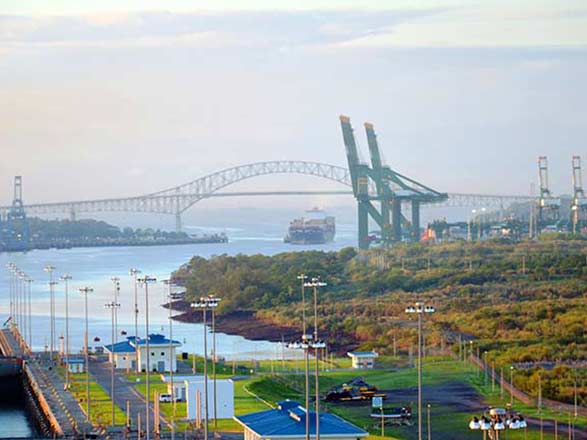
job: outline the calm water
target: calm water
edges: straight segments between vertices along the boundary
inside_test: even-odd
[[[223,244],[188,245],[176,246],[97,248],[84,248],[64,250],[44,250],[22,253],[0,254],[0,317],[5,320],[9,313],[9,274],[5,268],[7,263],[13,262],[35,280],[32,286],[32,344],[35,350],[43,350],[49,344],[50,332],[48,275],[42,268],[48,264],[55,266],[54,279],[65,273],[71,274],[73,278],[70,282],[70,344],[72,352],[79,352],[83,345],[84,303],[78,288],[84,286],[94,287],[94,291],[89,297],[89,326],[90,342],[99,337],[101,342],[91,342],[95,345],[111,342],[111,326],[110,312],[103,305],[113,300],[113,284],[110,277],[118,276],[121,280],[119,319],[119,330],[126,330],[130,336],[134,331],[134,291],[132,279],[128,274],[129,267],[139,268],[145,273],[156,276],[159,280],[168,278],[170,273],[196,255],[207,257],[222,254],[263,254],[270,255],[286,251],[312,249],[335,250],[354,244],[354,232],[352,228],[338,225],[337,242],[324,245],[308,246],[294,246],[283,243],[281,230],[275,227],[274,232],[238,230],[228,231],[230,242]],[[228,358],[259,359],[282,356],[293,357],[300,355],[283,348],[281,344],[264,341],[250,341],[241,337],[218,334],[217,339],[217,350],[219,355]],[[26,438],[31,436],[31,429],[21,408],[0,406],[0,438]],[[162,283],[156,283],[149,287],[150,331],[169,334],[168,311],[160,306],[165,302],[166,289]],[[183,343],[182,351],[203,355],[203,327],[198,324],[186,324],[174,322],[173,327],[174,337]],[[64,303],[64,286],[61,282],[55,288],[56,306],[56,335],[65,334]],[[139,335],[145,335],[144,315],[145,305],[143,290],[139,290]]]
[[[294,250],[312,249],[335,250],[353,243],[354,233],[345,231],[338,233],[337,242],[315,246],[294,246],[283,243],[281,235],[254,235],[247,231],[235,232],[229,243],[150,247],[87,248],[33,251],[26,253],[0,254],[0,270],[6,267],[6,263],[13,262],[35,280],[32,285],[32,344],[35,350],[43,350],[50,342],[49,298],[48,275],[42,268],[48,264],[55,266],[54,279],[65,273],[73,275],[69,285],[70,345],[72,351],[77,352],[83,347],[84,305],[83,297],[78,289],[83,286],[90,286],[95,290],[89,294],[89,332],[91,344],[95,337],[101,340],[96,345],[109,342],[111,338],[111,314],[103,305],[113,300],[114,291],[111,277],[116,276],[120,278],[121,289],[118,301],[121,306],[118,312],[119,331],[124,330],[130,335],[134,333],[134,289],[132,279],[128,274],[129,267],[139,268],[145,274],[156,276],[158,280],[169,278],[170,273],[196,255],[207,257],[220,254],[272,254]],[[238,336],[218,335],[217,340],[217,350],[219,355],[229,358],[268,358],[281,349],[280,344],[258,341],[249,341]],[[169,333],[168,311],[159,305],[166,302],[166,287],[158,282],[149,286],[150,332]],[[185,324],[175,322],[173,326],[174,337],[184,343],[182,350],[202,354],[203,328],[198,324]],[[56,306],[56,337],[65,334],[65,300],[64,285],[61,281],[55,288]],[[9,275],[7,270],[2,270],[0,278],[0,317],[5,320],[9,313]],[[139,335],[145,335],[144,313],[145,307],[145,291],[139,288]]]

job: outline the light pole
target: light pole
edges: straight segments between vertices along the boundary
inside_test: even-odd
[[[131,268],[128,273],[133,277],[134,285],[134,313],[135,339],[135,343],[139,344],[138,343],[138,317],[139,313],[138,304],[138,294],[137,279],[137,275],[141,273],[141,271],[135,268]],[[138,360],[138,356],[135,361],[136,365],[136,372],[140,374],[140,366]]]
[[[510,406],[513,406],[513,387],[514,389],[513,379],[514,365],[510,366]]]
[[[216,365],[217,360],[216,345],[215,320],[215,312],[216,306],[211,308],[212,316],[212,320],[213,358],[213,362],[212,366],[213,372],[213,400],[214,404],[213,408],[214,422],[214,429],[217,429],[217,388]],[[215,297],[210,298],[217,303],[222,299]]]
[[[297,279],[301,281],[302,316],[302,329],[301,340],[293,342],[288,344],[288,347],[292,349],[302,349],[304,354],[305,389],[305,409],[309,415],[309,345],[312,339],[312,335],[307,334],[306,317],[305,289],[306,281],[308,278],[303,272],[297,276]],[[310,440],[309,428],[310,422],[309,417],[305,417],[305,439]]]
[[[72,276],[68,274],[64,274],[59,278],[64,282],[65,286],[65,357],[66,361],[65,382],[65,388],[69,389],[70,384],[69,375],[69,352],[70,354],[69,345],[69,310],[68,290],[69,282],[72,278]]]
[[[22,341],[26,343],[27,335],[27,318],[26,295],[26,279],[27,277],[24,271],[19,271],[20,289],[20,309],[22,329],[21,338],[22,336]]]
[[[84,295],[85,307],[85,321],[84,344],[85,370],[86,392],[86,413],[88,421],[91,423],[90,414],[90,403],[89,380],[89,355],[88,340],[89,336],[88,327],[88,293],[93,292],[93,288],[87,287],[83,287],[78,290]]]
[[[14,311],[14,307],[13,292],[14,294],[13,283],[14,285],[13,278],[12,268],[14,264],[14,263],[10,262],[6,264],[6,267],[10,276],[9,283],[9,299],[10,297],[9,306],[10,304],[9,312],[9,316],[12,320],[13,319]]]
[[[208,398],[208,391],[207,352],[207,317],[206,310],[216,308],[220,299],[210,295],[207,297],[201,297],[199,301],[192,303],[190,307],[202,309],[203,315],[204,348],[204,406],[205,410],[204,439],[208,440],[208,425],[209,421]]]
[[[111,426],[115,426],[115,388],[114,384],[115,370],[115,320],[116,310],[121,306],[117,302],[114,301],[107,303],[106,302],[105,307],[111,311],[111,357],[112,355],[111,362]]]
[[[301,283],[302,307],[302,337],[300,347],[304,350],[305,372],[305,407],[308,415],[309,413],[309,343],[311,339],[311,335],[307,334],[306,317],[305,286],[305,285],[308,278],[303,272],[296,277]],[[306,417],[305,422],[305,436],[306,440],[310,440],[309,424],[310,422],[309,417]]]
[[[31,289],[31,284],[33,281],[33,279],[27,276],[25,279],[27,289],[26,289],[28,308],[28,343],[29,349],[32,353],[32,312]]]
[[[315,396],[316,429],[315,439],[320,440],[320,428],[319,417],[320,405],[319,382],[319,350],[325,348],[326,346],[325,342],[319,340],[318,335],[317,304],[318,288],[326,286],[328,284],[321,281],[319,277],[313,277],[310,283],[305,282],[305,287],[313,287],[314,313],[314,329],[312,341],[309,343],[310,347],[314,349],[315,359]]]
[[[406,308],[405,312],[409,314],[418,314],[418,369],[417,373],[418,379],[418,440],[422,440],[422,316],[424,313],[428,314],[436,312],[435,311],[434,307],[426,306],[418,301],[414,306],[410,306]]]
[[[429,402],[427,405],[427,440],[431,440],[432,437],[431,432],[431,405]]]
[[[50,357],[52,361],[54,356],[55,340],[55,315],[54,292],[54,285],[57,283],[53,281],[53,272],[55,269],[55,267],[51,265],[46,265],[43,270],[49,274],[50,300]]]
[[[120,278],[118,277],[112,277],[111,279],[113,283],[114,289],[114,303],[118,303],[118,299],[120,292]],[[114,317],[114,329],[115,339],[113,343],[117,343],[118,331],[118,310],[119,309],[115,308]]]
[[[488,352],[484,350],[483,355],[484,373],[484,385],[486,388],[488,384],[487,379],[488,381],[488,369],[487,358]]]
[[[168,288],[168,293],[169,327],[169,361],[170,365],[169,369],[170,373],[171,397],[173,406],[173,419],[171,425],[171,436],[172,440],[175,438],[176,402],[174,380],[173,374],[174,374],[173,341],[173,332],[172,305],[173,301],[181,300],[184,296],[184,292],[172,292],[172,284],[171,280],[161,280]]]
[[[148,285],[156,282],[156,278],[146,275],[140,278],[137,278],[137,282],[144,286],[145,290],[145,320],[146,342],[146,415],[146,440],[150,440],[150,398],[151,400],[150,391],[150,347],[149,324],[149,304]],[[160,422],[156,420],[155,423]]]

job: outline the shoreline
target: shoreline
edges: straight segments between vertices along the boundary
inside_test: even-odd
[[[215,325],[217,331],[224,334],[241,336],[249,340],[256,341],[282,342],[289,343],[300,339],[301,330],[298,328],[273,323],[261,319],[257,316],[255,311],[239,311],[215,316]],[[339,354],[344,354],[357,348],[360,344],[353,339],[350,335],[335,335],[327,334],[325,338],[328,342],[329,352],[333,352]],[[192,309],[186,301],[178,302],[174,304],[173,310],[180,313],[172,317],[176,321],[186,323],[202,323],[202,313]],[[170,304],[163,304],[164,308],[168,309]]]

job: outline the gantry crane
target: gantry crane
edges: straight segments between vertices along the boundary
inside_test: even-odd
[[[538,204],[538,231],[545,227],[557,222],[560,217],[560,199],[555,198],[553,197],[549,187],[548,170],[548,160],[546,156],[539,156],[538,161],[539,174],[540,190],[540,194]]]
[[[358,243],[360,249],[367,249],[373,240],[369,233],[369,217],[381,228],[381,241],[384,246],[408,238],[413,241],[418,241],[420,237],[420,204],[440,202],[448,198],[447,193],[441,193],[395,171],[383,162],[373,125],[369,123],[364,123],[371,161],[371,165],[361,162],[350,119],[346,116],[340,116],[340,120],[347,157],[354,195],[358,203]],[[402,203],[411,203],[411,222],[405,219],[402,213]],[[379,209],[373,203],[378,201]]]
[[[573,193],[573,197],[571,205],[571,220],[573,229],[573,233],[577,233],[577,229],[581,223],[585,222],[587,215],[587,199],[583,188],[581,160],[580,156],[573,156],[572,161]]]

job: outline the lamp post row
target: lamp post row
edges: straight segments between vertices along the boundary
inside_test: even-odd
[[[305,391],[305,406],[306,410],[305,425],[305,439],[310,440],[309,393],[309,355],[310,349],[314,349],[315,365],[315,439],[320,440],[320,424],[319,368],[319,350],[326,348],[326,342],[319,339],[318,330],[318,315],[317,311],[318,299],[318,288],[328,285],[318,277],[314,277],[308,282],[309,277],[305,274],[301,273],[297,277],[301,284],[302,308],[302,331],[301,340],[288,344],[289,348],[298,349],[302,349],[304,353]],[[307,329],[305,288],[313,288],[313,308],[314,326],[313,333],[310,335]]]
[[[10,274],[9,289],[10,295],[10,314],[9,321],[12,321],[11,326],[14,330],[18,330],[20,337],[20,343],[27,345],[31,348],[32,336],[32,318],[31,295],[31,285],[33,279],[13,263],[6,264]]]
[[[409,314],[417,314],[418,318],[418,366],[417,370],[418,382],[418,440],[422,440],[422,388],[422,315],[434,313],[436,311],[434,307],[425,305],[422,303],[418,302],[413,305],[409,306],[404,311]]]
[[[20,342],[28,345],[32,350],[31,284],[34,280],[28,276],[13,263],[7,263],[9,274],[10,320],[13,329],[18,330],[22,340]],[[150,395],[150,375],[149,300],[149,285],[157,281],[155,277],[146,275],[139,278],[140,270],[133,268],[128,273],[133,277],[134,291],[135,336],[138,344],[141,342],[138,336],[138,286],[142,285],[145,290],[145,321],[146,377],[147,395]],[[84,299],[84,315],[85,319],[83,347],[85,372],[85,407],[87,420],[91,421],[91,400],[89,382],[89,318],[88,295],[92,293],[95,289],[86,286],[78,289]],[[49,352],[49,358],[52,363],[55,359],[56,341],[55,287],[58,283],[54,278],[55,266],[47,265],[43,269],[49,276],[49,293],[50,331]],[[73,277],[69,274],[63,274],[58,279],[64,283],[65,303],[65,345],[62,350],[66,365],[65,372],[65,389],[70,388],[71,382],[69,367],[70,355],[69,308],[69,282]],[[120,292],[120,278],[114,276],[112,280],[114,287],[114,300],[105,304],[105,308],[111,310],[112,344],[113,349],[117,341],[118,327],[118,316],[117,311],[120,307],[118,300]],[[114,375],[115,359],[112,355],[111,376],[112,424],[115,425],[115,396]],[[172,293],[170,280],[163,280],[169,286],[170,312],[170,331],[171,333],[171,302],[182,298],[184,294]],[[150,439],[150,399],[146,400],[146,440]],[[172,335],[170,332],[169,368],[173,369],[174,362],[172,357],[173,347]],[[141,366],[136,362],[137,372],[141,372]],[[214,307],[220,299],[216,299],[216,304],[209,303],[208,307]],[[216,404],[214,414],[216,419]]]

